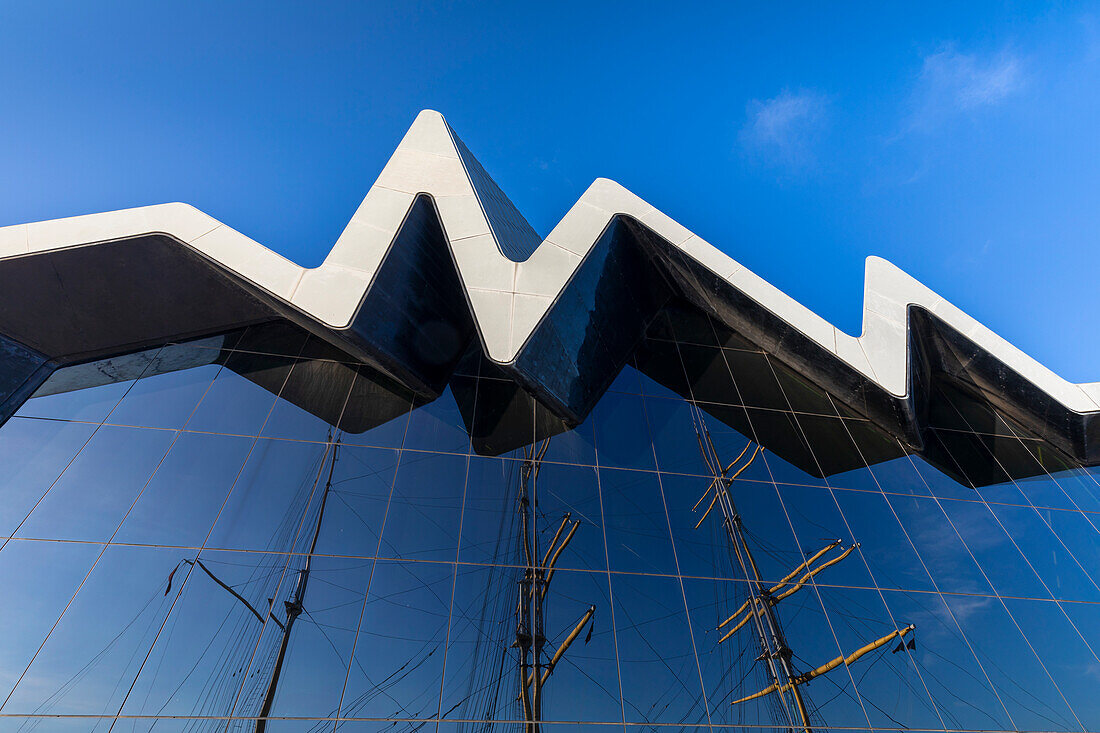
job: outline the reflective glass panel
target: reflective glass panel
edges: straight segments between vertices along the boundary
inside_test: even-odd
[[[670,308],[579,425],[557,415],[472,349],[434,401],[286,323],[61,369],[0,428],[0,587],[0,719],[5,730],[257,731],[333,731],[485,733],[497,726],[528,732],[626,730],[1100,730],[1095,674],[1100,665],[1100,486],[1096,474],[955,387],[943,388],[920,452],[728,329],[697,313]]]

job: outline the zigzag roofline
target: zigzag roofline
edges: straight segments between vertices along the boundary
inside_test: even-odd
[[[638,292],[654,282],[742,332],[810,379],[857,408],[919,448],[930,373],[952,370],[1000,408],[1084,462],[1093,458],[1092,419],[1100,410],[1100,383],[1071,384],[884,259],[867,258],[862,335],[846,334],[614,181],[597,179],[542,242],[436,111],[421,111],[321,266],[305,269],[188,205],[175,203],[0,228],[0,274],[15,277],[0,295],[0,330],[13,357],[0,367],[0,390],[25,396],[29,371],[185,335],[200,335],[281,314],[325,335],[423,394],[438,393],[457,359],[464,334],[475,328],[486,356],[569,420],[581,420],[614,376],[660,303]],[[147,274],[157,264],[193,273],[194,282],[167,297],[154,283],[119,282],[121,268]],[[402,343],[433,323],[457,344],[442,356]],[[74,318],[100,319],[66,342],[66,328],[49,324],[66,300]],[[75,247],[82,265],[60,285],[40,283]],[[410,310],[404,325],[383,326],[399,309]],[[76,279],[98,274],[103,294]],[[135,304],[156,300],[156,318]],[[622,329],[632,338],[607,336],[609,328]]]

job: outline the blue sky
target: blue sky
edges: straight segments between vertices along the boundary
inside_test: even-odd
[[[667,9],[641,3],[528,6],[447,3],[177,4],[115,2],[96,7],[73,3],[5,4],[0,10],[0,225],[169,201],[186,201],[304,265],[319,263],[420,108],[439,109],[539,232],[545,234],[595,177],[614,178],[844,329],[858,333],[865,256],[888,258],[1074,382],[1100,379],[1099,346],[1087,336],[1094,320],[1100,177],[1100,6],[1037,3],[808,6],[753,4]]]

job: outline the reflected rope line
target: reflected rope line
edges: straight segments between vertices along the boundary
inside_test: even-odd
[[[986,676],[989,687],[998,701],[1012,725],[1015,726],[1012,716],[1005,705],[1001,697],[1002,692],[995,686],[993,684],[976,652],[971,645],[969,640],[962,630],[960,623],[956,617],[954,612],[950,605],[946,601],[944,594],[939,591],[939,587],[935,580],[932,576],[923,558],[917,549],[903,523],[902,523],[895,510],[892,503],[887,500],[886,502],[890,509],[898,524],[917,557],[930,581],[936,590],[936,592],[948,613],[957,626],[959,632],[962,636],[964,642],[970,651],[973,657],[984,675]],[[963,544],[975,565],[978,565],[980,571],[986,579],[988,585],[994,592],[995,595],[997,593],[992,584],[986,576],[984,571],[977,562],[969,548],[969,547],[962,538],[954,524],[950,519],[937,498],[933,494],[932,498],[936,503],[944,517],[948,519],[948,523],[952,528]],[[1037,713],[1010,696],[1009,697],[1014,702],[1030,712],[1038,715],[1049,722],[1055,722],[1044,715]],[[1007,675],[992,659],[987,660],[1014,684],[1018,687],[1020,687],[1011,676]],[[1046,707],[1057,716],[1057,712],[1043,701],[1039,700],[1033,696],[1030,692],[1024,691],[1029,695]],[[880,490],[881,492],[881,486],[873,472],[870,472],[873,480]],[[1016,623],[1015,620],[1009,613],[1009,617],[1017,627],[1023,637],[1022,629],[1021,631]],[[1007,606],[1002,598],[1001,601],[1002,609],[1003,607],[1007,614]],[[1076,715],[1070,707],[1069,709],[1071,714],[1076,718]],[[1030,648],[1030,643],[1024,636],[1024,640]],[[913,659],[914,663],[920,666],[916,659],[909,655]],[[918,470],[917,473],[924,482],[923,474],[922,476]],[[878,590],[881,597],[882,595],[882,590]],[[882,596],[883,603],[885,604],[885,598]],[[868,563],[868,570],[870,573],[870,567]],[[889,613],[889,606],[887,605],[887,610]],[[872,580],[874,580],[874,575],[872,574]],[[925,481],[926,489],[928,484]],[[1047,673],[1048,677],[1050,676],[1048,671]],[[839,510],[839,503],[837,503],[838,508]],[[910,460],[912,463],[912,459],[910,456]],[[974,502],[978,504],[982,502]],[[931,696],[931,692],[927,693]],[[1034,654],[1034,649],[1031,650]],[[1023,690],[1022,686],[1020,689]],[[864,558],[866,563],[866,558]]]
[[[902,685],[912,693],[914,700],[927,710],[938,717],[938,710],[943,706],[938,706],[935,696],[926,688],[927,698],[920,696],[910,680],[900,674],[891,662],[890,667]],[[858,634],[853,620],[859,620],[866,633],[874,633],[870,621],[842,612],[837,614],[847,624],[849,629]],[[859,680],[854,681],[857,687],[867,675],[870,668],[875,666],[880,661],[886,658],[885,653],[877,656],[861,675]],[[919,665],[922,671],[927,669],[913,656],[909,655],[914,667]],[[950,718],[953,714],[945,708],[942,712]]]
[[[925,651],[929,652],[946,663],[950,664],[987,689],[996,696],[996,694],[987,677],[985,684],[969,670],[963,667],[952,659],[943,656],[936,652],[934,648],[926,646]],[[1037,716],[1042,718],[1055,725],[1059,725],[1059,722],[1049,718],[1034,710],[1015,698],[1008,696],[1010,700],[1020,707]],[[926,606],[917,598],[907,591],[900,591],[904,596],[925,610],[928,614],[934,618],[937,616],[936,612]],[[968,640],[955,628],[944,624],[943,628],[955,638],[955,640],[968,644]],[[1046,705],[1046,703],[1033,695],[1031,691],[1021,687],[1020,689],[1025,693],[1041,704]],[[1019,687],[1019,685],[1003,670],[998,667],[990,660],[991,663],[1008,679]],[[950,607],[941,596],[940,599],[944,606],[949,616],[954,620]],[[999,722],[983,710],[983,714],[990,718],[994,723],[999,725]],[[954,695],[950,687],[939,683],[950,694]],[[1065,725],[1069,721],[1063,720],[1061,724]],[[979,664],[979,669],[984,673],[984,669]],[[976,709],[981,710],[972,704],[970,705]],[[936,679],[934,675],[929,671],[928,673]]]
[[[883,494],[886,503],[929,580],[935,590],[936,594],[954,623],[959,635],[967,647],[986,680],[988,687],[1001,706],[1012,726],[1016,727],[1013,719],[1002,699],[999,691],[993,683],[972,644],[962,628],[961,624],[930,571],[927,564],[912,538],[897,514],[895,507]],[[917,469],[911,456],[906,456],[914,470],[928,489],[927,482]],[[881,486],[872,473],[872,479],[882,492]],[[940,512],[946,514],[940,506]],[[996,593],[991,584],[990,589]]]
[[[12,532],[14,536],[40,504],[61,479],[102,427],[107,424],[109,418],[145,373],[144,370],[141,376],[131,381],[119,398],[101,421],[78,421],[55,419],[59,422],[76,423],[95,426],[92,431],[78,449],[71,459],[67,462],[58,475],[30,509]],[[10,537],[4,539],[3,543],[0,543],[0,552],[5,548]],[[146,366],[147,371],[155,361],[155,356]],[[2,705],[0,703],[0,711],[7,702],[7,697]],[[158,356],[164,347],[156,351]],[[216,377],[215,373],[215,377],[211,379],[211,385]],[[21,418],[25,419],[37,419],[35,418]],[[12,417],[18,417],[18,413]]]
[[[252,442],[242,464],[235,477],[233,482],[225,496],[213,521],[204,538],[203,547],[209,542],[210,538],[234,492],[247,465],[248,465],[259,439],[257,436]],[[267,626],[265,621],[262,625],[261,631],[256,641],[256,647],[253,648],[253,653],[242,677],[241,687],[233,701],[230,708],[230,716],[234,711],[235,707],[248,676],[248,670],[250,670],[252,665],[252,660],[255,657],[256,649],[264,635]],[[278,395],[268,409],[261,424],[258,432],[262,433],[268,422],[278,402]],[[279,394],[281,394],[295,369],[291,368],[284,377],[279,390]],[[280,581],[276,586],[273,598],[277,598],[282,584],[282,577],[285,577],[285,570],[284,575],[280,577]],[[306,345],[304,340],[298,354],[299,358]],[[346,407],[347,400],[350,395],[350,389],[348,396],[345,396],[344,404],[341,411]],[[238,636],[238,645],[243,642],[243,637]],[[228,731],[229,724],[227,721],[225,730]],[[201,547],[196,558],[202,553]],[[287,559],[287,565],[289,565],[289,556]],[[308,507],[310,502],[307,501],[306,506]],[[326,455],[328,451],[328,447],[326,446]],[[191,576],[189,570],[187,577]],[[152,651],[152,647],[150,647],[150,654]],[[303,513],[303,523],[305,518]],[[181,585],[181,594],[183,589]]]
[[[111,536],[101,550],[86,573],[75,591],[60,613],[48,632],[41,642],[24,669],[16,681],[11,690],[0,705],[0,712],[4,707],[14,694],[16,690],[48,641],[52,636],[57,627],[93,572],[98,565],[100,560],[106,552],[107,548],[111,546],[111,542],[123,525],[126,519],[150,482],[178,439],[180,433],[177,432],[169,446],[137,495],[122,518],[116,526]],[[68,463],[62,473],[51,485],[47,492],[53,488],[76,459],[75,455],[73,460]],[[118,406],[136,383],[136,379],[125,391],[112,410],[117,409]],[[219,370],[211,380],[203,394],[203,399],[207,395],[216,377],[221,371],[220,367]],[[202,400],[200,399],[189,414],[188,421],[193,416]],[[80,450],[81,451],[87,446],[91,439],[89,435],[89,440],[84,443]],[[98,427],[93,433],[93,435],[98,431]],[[44,499],[45,493],[40,500]],[[1,551],[4,546],[0,546]]]
[[[161,583],[158,582],[157,587],[146,602],[124,627],[82,667],[67,680],[53,693],[46,697],[33,712],[32,715],[43,712],[48,706],[65,695],[73,685],[77,684],[132,626],[143,616],[153,602],[157,600],[158,596],[163,600],[163,596],[160,592]],[[105,712],[102,717],[108,717]],[[20,726],[21,731],[24,726]]]
[[[904,633],[902,629],[886,601],[886,599],[873,574],[871,574],[871,579],[890,620],[890,624],[899,636]],[[827,477],[824,481],[835,506],[843,522],[848,535],[854,537],[850,524],[839,503]],[[931,692],[920,671],[920,667],[915,665],[918,677],[927,696],[932,703],[935,710],[936,717],[938,718],[942,727],[946,727],[946,722],[944,721],[938,705],[935,704]],[[776,493],[792,532],[797,536],[787,508],[787,504],[783,499],[782,494],[776,484]],[[865,466],[867,465],[866,461],[855,440],[851,434],[850,427],[841,421],[845,431],[860,457]],[[792,418],[799,432],[808,447],[812,445],[807,436],[797,415]],[[865,696],[860,694],[856,685],[846,658],[844,660],[846,669],[856,691],[856,695],[861,701],[861,706]],[[825,615],[826,621],[838,645],[841,649],[831,618],[826,610]],[[864,551],[860,550],[859,554],[869,574],[871,573],[870,567],[866,559]],[[788,407],[791,407],[791,402],[786,392],[780,383],[780,390]],[[826,395],[828,400],[839,418],[841,413],[833,402],[832,398]],[[765,359],[773,373],[773,377],[775,377],[775,370],[770,358],[765,355]],[[816,588],[816,584],[814,584],[816,593],[823,609],[825,608],[821,596],[820,590]],[[813,458],[820,469],[820,463],[815,452],[811,447],[810,451]],[[868,465],[868,470],[872,475],[872,479],[877,482],[877,478],[875,478]],[[864,712],[870,725],[870,718],[866,714],[866,710],[864,707]],[[907,647],[902,650],[910,657]],[[852,547],[859,550],[859,544],[857,543]],[[873,701],[867,700],[875,707],[878,708]],[[813,585],[814,581],[811,575],[810,581]],[[913,628],[911,623],[909,629]],[[776,377],[777,382],[780,380]]]
[[[1089,516],[1100,515],[1100,510],[1067,508],[1063,506],[1054,506],[1027,504],[949,496],[940,498],[953,502],[1024,508],[1034,508],[1046,511],[1075,514],[1079,512]],[[183,430],[185,434],[241,438],[257,438],[262,441],[280,443],[303,443],[315,445],[324,445],[324,441],[266,435],[224,433],[209,431]],[[779,485],[787,485],[837,491],[880,494],[909,498],[931,498],[931,494],[923,495],[901,492],[893,492],[882,489],[873,490],[841,486],[824,486],[820,484],[803,484],[785,481]],[[36,420],[116,427],[173,432],[178,428],[132,425],[121,425],[55,418],[22,416],[16,415],[11,420]],[[681,477],[709,478],[706,474],[689,473],[661,468],[622,468],[606,466],[602,468],[616,471],[652,474],[657,473]],[[445,451],[435,451],[425,448],[400,448],[406,452],[428,456],[463,456],[467,454]],[[345,447],[396,452],[398,447],[381,444],[346,444]],[[546,460],[547,464],[572,467],[596,468],[596,464],[574,463]],[[504,455],[491,457],[495,461],[521,462],[516,458]],[[738,481],[772,485],[772,481],[742,478]],[[1100,486],[1094,474],[1084,471],[1092,481]],[[813,413],[803,413],[813,417],[822,417]],[[775,410],[786,415],[795,413]],[[0,535],[0,539],[11,539]],[[1029,439],[1017,438],[1023,442]],[[847,422],[853,418],[843,418]],[[1049,473],[1045,475],[1055,480]]]
[[[211,525],[204,540],[204,547],[209,540],[210,536],[217,525],[222,513],[228,504],[231,496],[239,481],[244,468],[248,464],[259,438],[255,438],[250,446],[248,456],[245,457],[245,461],[233,482],[228,493],[222,503],[214,522]],[[230,715],[234,712],[241,698],[244,688],[246,682],[249,678],[249,672],[252,668],[257,650],[258,649],[267,629],[267,624],[265,620],[262,626],[260,635],[256,637],[256,641],[252,650],[252,654],[241,678],[241,685],[231,704],[230,711]],[[301,517],[297,532],[294,539],[294,543],[289,545],[293,547],[297,543],[297,539],[306,520],[306,512],[312,501],[313,492],[316,492],[317,485],[320,480],[320,471],[323,470],[323,458],[328,456],[330,448],[335,449],[331,444],[327,444],[326,449],[322,457],[318,471],[316,480],[313,484],[313,488],[310,492],[309,498],[305,504],[306,509]],[[276,585],[273,598],[278,598],[282,588],[284,580],[286,576],[286,571],[289,567],[289,557],[287,557],[287,562],[283,574]],[[276,400],[268,410],[263,423],[260,429],[261,434],[266,426],[271,417],[277,403],[277,397]],[[281,394],[294,371],[292,367],[284,377],[282,385],[279,389],[279,394]],[[344,401],[341,407],[341,416],[351,394],[350,389],[348,395],[344,395]],[[307,343],[303,342],[300,347],[298,355],[301,356],[301,349],[305,349]],[[229,732],[229,722],[227,722],[224,731]]]
[[[354,723],[358,722],[387,724],[398,723],[417,725],[438,722],[435,717],[428,718],[317,717],[309,718],[298,716],[272,716],[271,721],[338,723]],[[598,721],[563,719],[552,722],[554,726],[579,725],[602,727],[659,729],[676,727],[668,724],[655,724],[647,722]],[[159,716],[121,715],[119,720],[176,720],[214,722],[256,722],[256,717],[197,716]],[[104,721],[114,716],[89,714],[58,714],[46,716],[50,719],[83,720]],[[491,720],[453,718],[446,722],[477,724],[493,723],[498,724],[521,724],[525,721],[511,718]],[[761,729],[761,724],[714,723],[711,727],[719,729],[740,730],[747,729],[757,731]],[[829,726],[830,730],[866,733],[871,729],[861,726]],[[973,728],[945,728],[938,733],[981,733]],[[873,730],[894,731],[898,733],[914,729],[904,727],[876,726]],[[0,714],[0,718],[28,718],[28,714]],[[693,724],[692,728],[701,727]]]
[[[353,638],[350,654],[350,659],[355,662],[362,672],[365,678],[369,681],[370,677],[362,667],[358,660],[357,653],[359,641],[366,609],[367,599],[370,594],[378,564],[377,556],[381,555],[382,541],[389,515],[391,503],[396,486],[397,476],[405,457],[404,445],[408,435],[409,426],[411,422],[412,407],[410,407],[405,421],[401,444],[396,453],[394,472],[378,532],[375,547],[375,557],[371,566],[358,617],[356,634]],[[351,673],[351,665],[349,664],[344,679],[337,705],[337,716],[344,712],[344,702]],[[434,654],[434,648],[427,656]],[[400,708],[400,703],[394,701]]]
[[[760,620],[767,616],[768,626],[781,651],[788,653],[781,631],[778,631],[777,621],[769,609],[801,588],[808,582],[813,583],[814,576],[830,566],[838,563],[859,546],[857,542],[840,555],[815,567],[810,566],[840,544],[840,540],[835,540],[811,557],[806,559],[771,589],[765,590],[761,588],[757,597],[751,597],[735,612],[719,625],[719,629],[735,619],[744,612],[746,616],[721,638],[719,642],[726,640],[751,620],[755,621],[767,657],[772,650]],[[772,684],[756,693],[738,699],[734,704],[768,696],[773,692],[781,696],[784,691],[790,691],[802,721],[802,727],[809,733],[811,728],[810,717],[813,712],[808,710],[798,690],[798,686],[807,683],[813,678],[823,675],[842,664],[847,668],[864,655],[882,647],[895,638],[899,638],[912,630],[914,626],[910,625],[903,629],[896,628],[892,632],[864,646],[847,656],[843,655],[823,665],[801,675],[791,676],[788,663],[781,667],[787,678],[786,682],[778,676],[774,664],[769,668],[772,673]],[[700,447],[705,461],[712,471],[714,478],[708,491],[713,488],[717,498],[723,496],[729,471],[738,461],[732,462],[728,468],[721,468],[712,440],[703,423],[702,429],[698,424],[704,419],[693,410],[692,414]],[[726,528],[730,529],[730,512],[733,511],[734,528],[740,527],[740,516],[732,509],[723,504],[723,512],[726,516]],[[794,585],[780,593],[783,588],[803,570],[807,571]],[[756,575],[759,579],[759,573],[746,544],[744,549]],[[849,676],[854,686],[856,685],[849,668]],[[738,548],[738,560],[743,559]],[[925,694],[931,695],[925,684]],[[785,715],[790,720],[791,716],[788,710]],[[783,506],[781,495],[779,503]],[[704,446],[704,435],[707,441]],[[744,471],[747,465],[739,470]],[[933,709],[939,718],[938,711]],[[791,525],[792,533],[795,528]]]
[[[1049,671],[1042,662],[1030,641],[1024,633],[1018,622],[1008,609],[1007,605],[1003,599],[997,598],[1006,614],[1019,633],[1021,637],[1038,662],[1059,695],[1066,704],[1068,710],[1077,722],[1081,729],[1085,730],[1084,726],[1054,680]],[[936,497],[933,497],[933,501],[935,501],[947,522],[961,542],[966,550],[970,558],[978,568],[989,587],[993,590],[994,586],[986,574],[984,569],[978,562],[968,544],[963,538],[961,534]],[[1012,722],[1012,716],[1005,707],[1005,711]],[[990,659],[989,661],[996,667],[998,666]],[[1015,684],[1017,684],[1011,677],[1007,677]],[[1012,726],[1016,727],[1014,721]]]
[[[682,354],[680,354],[680,348],[679,346],[675,348],[681,356],[681,364],[683,367],[683,361]],[[910,543],[912,546],[912,540],[913,539],[909,538],[908,533],[904,533],[906,534],[906,539],[910,539]],[[922,564],[925,568],[925,572],[927,572],[927,568],[925,567],[923,563],[923,558],[922,560]],[[974,649],[971,648],[971,654],[974,654]],[[943,603],[943,595],[941,595],[941,599]],[[969,641],[967,641],[967,645],[969,648]],[[902,527],[903,532],[905,532],[904,527]],[[977,655],[975,655],[976,661],[977,659]],[[935,588],[935,581],[933,581],[934,585]],[[986,671],[982,669],[983,673],[984,672]],[[727,370],[728,368],[728,362],[727,364]],[[897,519],[897,516],[895,516],[895,519]],[[918,558],[921,555],[917,555]],[[980,666],[980,660],[979,662],[979,668]],[[1002,703],[1002,709],[1003,707],[1003,701]],[[881,490],[881,485],[880,487],[880,492]],[[956,619],[956,624],[958,623]],[[912,461],[912,458],[909,459]],[[938,593],[938,587],[936,590],[937,590]],[[731,377],[731,373],[730,371],[730,375]],[[914,550],[915,552],[915,548],[914,546]],[[988,676],[987,674],[987,678],[988,680]],[[1010,718],[1011,720],[1011,716],[1010,714]],[[1004,711],[1007,712],[1007,710]],[[690,380],[689,383],[690,385]],[[923,476],[922,479],[923,481]],[[900,525],[900,520],[899,523]],[[931,579],[931,574],[930,577]],[[948,608],[949,610],[949,605]]]
[[[90,545],[147,549],[168,549],[188,551],[202,550],[230,554],[258,554],[285,557],[303,557],[308,553],[296,552],[284,552],[251,548],[213,547],[203,548],[199,546],[94,541],[90,540],[31,537],[12,537],[13,542],[23,542]],[[915,588],[904,588],[899,586],[894,588],[885,587],[881,589],[887,592],[902,592],[958,598],[970,598],[1015,601],[1031,601],[1040,603],[1088,606],[1100,605],[1100,601],[1044,597],[958,591],[940,591]],[[409,564],[451,566],[455,565],[455,561],[407,557],[396,555],[355,555],[331,553],[313,553],[314,557],[333,559],[349,559],[387,562],[395,565],[405,563]],[[744,581],[748,578],[732,578],[715,576],[622,570],[611,570],[612,575],[630,577],[684,578],[690,580]],[[523,565],[501,564],[463,560],[457,563],[460,567],[479,568],[503,567],[522,569]],[[879,587],[818,582],[817,588],[879,591]],[[604,574],[609,571],[599,568],[572,567],[567,569],[571,572],[591,574]]]
[[[1079,638],[1095,659],[1100,664],[1100,658],[1075,623],[1058,601],[1046,582],[1034,567],[1028,557],[1019,546],[1016,540],[1004,525],[1000,517],[989,507],[989,512],[1023,558],[1041,584],[1058,606],[1066,620],[1077,634]],[[1100,591],[1100,587],[1061,538],[1049,525],[1011,474],[1007,474],[1013,485],[1029,504],[1032,510],[1047,527],[1058,542],[1097,591]],[[969,428],[970,423],[950,398],[947,399],[950,405]],[[1004,470],[1001,460],[991,452],[987,451],[997,466]],[[975,486],[975,490],[984,499],[982,491]],[[1008,427],[1011,432],[1013,428],[1009,423]]]
[[[439,563],[446,565],[454,566],[456,572],[457,572],[457,568],[460,563],[457,560],[453,563],[449,562],[445,562]],[[684,577],[677,573],[676,575],[666,576],[664,577]],[[1060,601],[1049,599],[1041,599],[1039,600],[1051,601],[1057,603]],[[861,683],[863,679],[867,674],[865,671],[864,674],[860,676]],[[880,590],[877,585],[873,588],[869,588],[869,590]],[[878,657],[871,665],[877,664],[877,661],[882,657]],[[990,597],[1004,598],[1004,596],[995,595]],[[638,576],[645,576],[649,574],[637,573]],[[292,555],[292,553],[284,553],[283,556],[288,556]],[[939,594],[937,590],[937,594],[942,598],[942,594]],[[173,616],[173,618],[178,618],[178,614],[177,616]],[[306,554],[312,556],[312,554],[308,553]],[[243,720],[248,718],[239,718]],[[596,572],[594,571],[585,571],[588,572]],[[112,542],[107,544],[113,544]],[[219,718],[220,720],[225,718]],[[842,586],[836,586],[839,587],[844,587]],[[626,627],[629,628],[634,628],[632,627]],[[1013,682],[1017,685],[1018,683]],[[610,576],[610,571],[608,571]],[[618,657],[615,658],[618,659]],[[116,546],[118,545],[113,545]],[[603,571],[598,571],[601,572]],[[251,582],[253,581],[248,581]],[[821,586],[824,587],[826,586]],[[1064,614],[1064,609],[1063,612]]]
[[[176,695],[183,687],[190,678],[219,636],[221,631],[234,613],[232,607],[226,614],[221,622],[192,666],[180,682],[166,698],[160,709],[157,712],[157,716],[161,715],[170,703],[175,699]]]
[[[189,564],[189,569],[182,582],[179,590],[176,596],[173,600],[172,606],[169,610],[146,654],[141,666],[136,673],[128,691],[119,708],[118,713],[122,712],[129,697],[137,683],[143,669],[154,649],[166,624],[169,617],[171,617],[175,604],[182,595],[183,590],[195,566],[197,566],[204,570],[216,582],[232,594],[252,611],[261,623],[261,628],[266,628],[266,622],[268,617],[280,623],[269,613],[267,618],[262,617],[245,599],[207,570],[196,555],[195,560]],[[274,402],[268,413],[268,417],[274,409]],[[214,525],[211,526],[211,532],[217,523],[217,519],[215,519]],[[113,723],[108,733],[112,731],[115,723]],[[285,633],[286,628],[283,627]]]

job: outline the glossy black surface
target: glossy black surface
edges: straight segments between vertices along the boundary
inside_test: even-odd
[[[494,364],[494,371],[538,400],[551,430],[583,422],[657,320],[705,323],[716,336],[705,343],[682,338],[687,377],[703,402],[798,410],[800,401],[824,391],[839,410],[870,421],[912,451],[971,483],[982,484],[1031,475],[1032,461],[1005,459],[996,470],[946,457],[930,415],[949,407],[942,390],[954,389],[953,408],[969,414],[992,408],[1082,466],[1100,463],[1100,412],[1075,413],[921,307],[910,306],[908,320],[907,371],[905,397],[892,395],[636,220],[615,215],[511,364]],[[6,420],[55,368],[121,356],[189,338],[215,337],[249,325],[291,322],[340,355],[331,358],[363,366],[396,392],[412,394],[419,403],[434,400],[460,372],[459,361],[482,347],[449,245],[430,195],[416,196],[348,328],[331,328],[167,235],[158,234],[3,259],[0,267],[0,421]],[[507,255],[518,259],[531,253],[535,236],[496,187],[473,166],[492,226],[510,242]],[[810,460],[783,420],[759,421],[758,436],[805,470],[826,475],[851,469],[846,455]],[[477,449],[489,453],[520,445],[481,422]],[[709,379],[719,356],[748,395],[726,382]],[[680,395],[686,394],[676,370],[650,363]],[[768,383],[770,370],[788,386],[785,406]],[[871,462],[898,455],[891,446],[882,453],[870,449],[861,456]],[[497,424],[508,411],[497,406],[483,414]],[[740,349],[767,353],[744,357],[731,353]],[[735,426],[738,418],[711,412]],[[698,335],[698,326],[673,327]],[[305,407],[325,414],[333,407]],[[817,420],[823,433],[838,433]],[[309,396],[288,396],[305,405]]]
[[[45,356],[13,339],[0,336],[0,424],[2,424],[19,405],[32,394],[49,375],[52,370],[46,364],[48,360]]]

